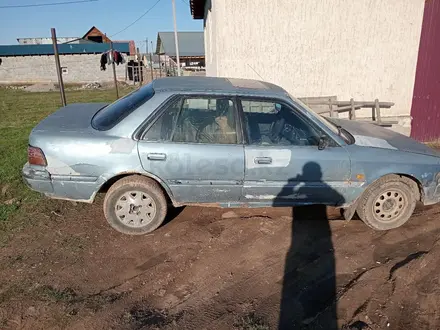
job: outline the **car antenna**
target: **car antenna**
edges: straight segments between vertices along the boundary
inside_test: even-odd
[[[264,81],[266,80],[249,64],[246,64],[262,79]]]

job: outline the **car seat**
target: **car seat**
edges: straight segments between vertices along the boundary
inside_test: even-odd
[[[282,132],[285,126],[284,111],[284,106],[276,115],[276,120],[271,124],[270,133],[270,138],[273,143],[279,143],[283,136],[282,137]]]

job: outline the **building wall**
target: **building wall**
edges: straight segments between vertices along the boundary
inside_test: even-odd
[[[207,75],[263,79],[280,85],[297,97],[337,95],[339,100],[349,100],[352,96],[356,100],[378,100],[395,102],[395,106],[390,110],[383,110],[383,116],[409,115],[410,111],[423,14],[424,0],[261,0],[211,0],[212,6],[211,11],[206,5],[205,26]],[[371,111],[365,111],[362,115],[368,116]]]
[[[205,7],[204,32],[205,60],[205,64],[206,68],[209,68],[209,75],[207,71],[207,75],[214,76],[218,76],[217,65],[217,61],[218,55],[216,47],[217,43],[217,36],[216,32],[218,21],[215,17],[217,13],[216,8],[216,1],[207,0]]]
[[[18,43],[21,44],[52,44],[52,38],[50,37],[44,37],[40,38],[21,38],[17,39]],[[57,42],[60,43],[64,43],[78,39],[80,38],[78,37],[57,37]]]
[[[103,33],[98,29],[95,27],[93,27],[83,38],[85,39],[94,40],[93,37],[101,37],[103,43],[109,43],[111,40]]]
[[[54,55],[44,55],[42,56],[30,56],[2,57],[2,63],[0,66],[0,83],[39,82],[57,82],[57,73],[55,63]],[[85,54],[83,55],[60,55],[60,61],[61,67],[67,68],[68,72],[63,74],[63,81],[76,83],[100,81],[113,81],[112,67],[107,65],[106,71],[101,71],[100,66],[101,54]],[[118,80],[125,80],[125,64],[116,65],[116,71]]]

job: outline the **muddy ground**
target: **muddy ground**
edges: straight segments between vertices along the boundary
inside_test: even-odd
[[[277,329],[281,322],[281,329],[336,329],[440,329],[440,242],[440,207],[419,209],[409,223],[399,229],[387,232],[373,231],[356,219],[348,223],[341,219],[338,211],[317,206],[305,208],[247,209],[228,210],[190,207],[174,211],[168,222],[150,235],[133,237],[120,234],[109,227],[104,219],[100,204],[89,205],[47,200],[37,210],[29,210],[24,228],[14,232],[0,250],[0,329]]]

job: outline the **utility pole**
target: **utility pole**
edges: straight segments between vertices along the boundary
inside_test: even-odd
[[[153,73],[153,60],[152,56],[153,50],[153,43],[151,40],[151,50],[150,55],[151,71],[151,77],[152,81],[154,80]]]
[[[153,82],[153,67],[150,54],[149,52],[148,43],[148,38],[146,38],[146,58],[148,63],[148,58],[150,58],[150,64],[149,66],[151,74],[151,79]]]
[[[175,0],[172,0],[173,17],[174,23],[174,27],[175,43],[177,62],[177,67],[178,76],[180,76],[180,61],[179,50],[178,39],[177,28],[176,17]]]
[[[141,64],[141,56],[140,51],[138,46],[137,48],[138,63],[139,75],[140,79],[139,77],[140,86],[142,86],[143,82],[143,66]]]
[[[164,66],[165,72],[165,77],[169,76],[168,75],[167,62],[167,57],[166,57],[167,55],[165,54]]]
[[[159,51],[158,57],[159,67],[160,77],[162,77],[162,72],[161,57],[160,53]]]
[[[51,28],[51,32],[53,45],[54,49],[54,55],[55,59],[58,78],[58,80],[60,91],[61,101],[63,106],[66,106],[66,99],[65,95],[64,86],[62,75],[58,50],[57,43],[56,31],[55,28]]]
[[[114,80],[116,95],[117,99],[119,99],[119,94],[117,82],[116,73],[115,65],[114,60],[113,46],[113,42],[111,41],[110,40],[110,45],[111,57],[110,57],[112,60],[112,67]]]
[[[148,62],[148,56],[149,52],[148,45],[148,38],[146,38],[146,58]]]

